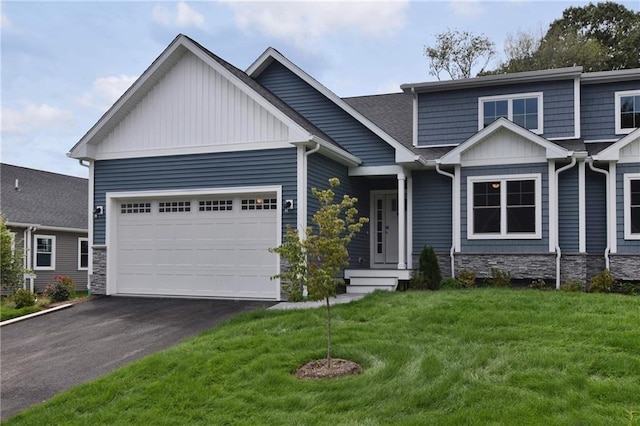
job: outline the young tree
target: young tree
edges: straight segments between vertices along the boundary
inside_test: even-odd
[[[349,256],[347,245],[369,220],[364,217],[357,218],[358,211],[355,207],[358,199],[345,194],[340,201],[334,202],[335,194],[334,189],[340,185],[339,179],[333,177],[329,182],[330,188],[322,190],[312,189],[312,193],[318,200],[321,205],[311,219],[313,225],[304,230],[304,237],[300,238],[298,231],[290,228],[286,232],[284,243],[271,251],[277,253],[288,262],[288,270],[273,278],[281,278],[288,288],[299,289],[306,286],[310,300],[325,300],[327,327],[327,366],[331,368],[332,345],[330,297],[335,296],[337,284],[344,282],[341,278],[337,278],[342,268],[348,265]]]
[[[23,284],[25,271],[23,267],[23,257],[22,253],[19,249],[14,247],[14,242],[13,237],[6,226],[4,218],[0,215],[0,273],[1,289],[16,290]]]
[[[429,73],[440,80],[440,73],[444,71],[453,79],[470,78],[473,69],[479,64],[482,64],[478,73],[482,73],[484,69],[495,55],[495,44],[488,38],[482,35],[475,35],[466,31],[461,32],[449,30],[436,35],[436,41],[435,46],[425,46],[424,53],[430,61],[429,68]]]

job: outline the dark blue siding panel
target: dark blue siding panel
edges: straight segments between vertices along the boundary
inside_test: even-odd
[[[616,180],[616,206],[617,217],[616,221],[617,231],[617,249],[618,253],[631,254],[640,254],[640,240],[625,240],[624,235],[624,174],[631,173],[640,173],[640,163],[625,163],[617,165]]]
[[[563,172],[559,176],[559,195],[558,199],[559,219],[559,243],[563,254],[575,253],[579,252],[579,215],[578,184],[578,167],[577,165]],[[556,167],[558,168],[565,166],[561,164]]]
[[[581,89],[581,134],[585,141],[594,140],[604,140],[619,139],[621,135],[615,135],[615,92],[629,90],[640,89],[640,81],[630,82],[623,82],[603,84],[583,85]]]
[[[543,116],[544,137],[548,138],[569,137],[574,137],[574,80],[560,81],[501,86],[420,94],[418,104],[418,142],[419,146],[442,145],[457,145],[470,137],[478,131],[478,97],[502,95],[535,92],[543,92]]]
[[[258,77],[258,81],[309,121],[319,128],[351,153],[362,159],[363,165],[369,166],[395,164],[395,150],[339,107],[278,62],[274,62]]]
[[[586,239],[587,253],[592,254],[603,254],[607,245],[607,229],[606,206],[606,180],[605,175],[592,171],[587,165],[586,170],[585,177],[586,195],[585,193],[586,214]],[[599,164],[598,168],[603,168]]]
[[[461,245],[462,252],[475,253],[540,253],[549,251],[549,242],[548,167],[547,163],[526,165],[507,165],[483,167],[469,167],[461,169]],[[541,183],[542,189],[542,238],[530,240],[508,240],[504,239],[488,240],[467,240],[467,177],[472,176],[524,174],[540,173],[542,179]]]
[[[415,171],[413,175],[413,253],[419,253],[424,246],[432,246],[437,253],[448,254],[452,244],[452,184],[451,179],[434,171]]]
[[[94,175],[95,180],[94,197],[94,205],[105,205],[105,193],[112,192],[208,188],[246,186],[282,185],[282,195],[284,199],[296,199],[296,148],[284,149],[170,156],[96,161]],[[94,220],[94,244],[105,244],[105,217]],[[283,213],[283,226],[290,225],[295,226],[296,218],[294,213]]]
[[[369,217],[369,192],[366,178],[348,177],[348,168],[321,155],[315,154],[308,157],[307,173],[308,185],[308,225],[312,225],[311,218],[320,206],[316,197],[311,194],[311,188],[322,190],[329,187],[328,180],[333,177],[340,179],[341,185],[335,190],[336,194],[335,200],[339,202],[345,194],[358,198],[357,208],[360,216]],[[367,222],[348,247],[350,256],[350,267],[368,267],[370,255],[369,225]]]

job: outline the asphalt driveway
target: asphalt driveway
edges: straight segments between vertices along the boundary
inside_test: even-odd
[[[77,304],[70,308],[4,326],[0,330],[0,343],[1,377],[0,404],[2,420],[78,384],[90,381],[117,368],[150,354],[169,347],[189,337],[196,335],[237,314],[270,306],[273,302],[152,298],[106,297]]]

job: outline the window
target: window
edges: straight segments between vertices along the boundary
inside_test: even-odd
[[[503,117],[527,129],[539,134],[543,133],[543,113],[542,108],[543,102],[543,96],[541,92],[534,93],[481,97],[479,99],[479,130],[494,122],[498,118]]]
[[[625,239],[631,239],[640,240],[640,174],[624,174],[624,217]]]
[[[88,238],[78,238],[78,270],[87,270],[89,262],[89,243]]]
[[[256,199],[243,199],[241,202],[241,210],[273,210],[277,209],[277,199],[266,199],[258,198]]]
[[[469,239],[541,239],[541,174],[523,175],[472,177],[468,178],[468,202],[467,233]]]
[[[634,90],[632,91],[616,92],[615,97],[615,106],[616,116],[615,118],[616,134],[628,134],[640,126],[640,90]]]
[[[159,202],[159,213],[165,213],[186,212],[191,212],[191,201],[167,201],[165,202]]]
[[[227,199],[225,200],[211,200],[199,201],[199,212],[224,211],[231,211],[233,207],[233,199]]]
[[[43,235],[34,235],[36,248],[34,255],[34,269],[39,270],[55,270],[55,236]]]
[[[147,213],[151,213],[151,203],[121,203],[121,214],[134,214]]]

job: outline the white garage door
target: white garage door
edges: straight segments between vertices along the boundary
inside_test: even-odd
[[[117,237],[116,294],[278,299],[279,293],[278,282],[269,278],[277,273],[277,259],[275,254],[268,252],[268,248],[277,246],[278,223],[276,194],[243,194],[241,195],[205,196],[181,198],[127,199],[117,200]]]

